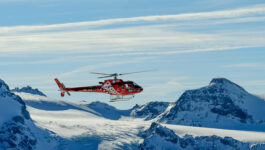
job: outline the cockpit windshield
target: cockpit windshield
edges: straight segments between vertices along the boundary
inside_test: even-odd
[[[136,88],[140,88],[140,86],[134,82],[133,83],[134,87]]]

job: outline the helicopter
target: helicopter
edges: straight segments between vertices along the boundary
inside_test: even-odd
[[[54,79],[58,86],[61,93],[61,97],[64,97],[66,92],[70,97],[70,92],[89,92],[102,93],[109,94],[110,96],[110,102],[121,101],[125,101],[134,98],[134,95],[142,92],[143,88],[134,82],[132,81],[123,81],[122,79],[118,79],[118,75],[119,76],[138,73],[147,72],[152,71],[150,70],[146,71],[142,71],[126,73],[114,73],[110,74],[106,73],[90,72],[91,74],[95,74],[100,75],[102,76],[97,78],[105,78],[114,77],[114,79],[108,79],[103,81],[105,82],[99,82],[100,85],[81,87],[73,87],[69,88],[67,87],[56,78]]]

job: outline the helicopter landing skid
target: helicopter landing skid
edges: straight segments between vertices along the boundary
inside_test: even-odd
[[[110,102],[124,101],[128,101],[132,99],[133,97],[134,99],[134,95],[125,95],[127,96],[121,95],[110,95]]]

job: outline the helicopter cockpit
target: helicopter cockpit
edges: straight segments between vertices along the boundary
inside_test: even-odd
[[[132,82],[134,86],[134,88],[139,89],[141,89],[141,87],[137,84],[134,82]]]
[[[140,92],[144,89],[137,84],[135,82],[129,81],[130,82],[125,82],[124,84],[126,90],[128,90],[126,91],[130,93],[135,92]]]

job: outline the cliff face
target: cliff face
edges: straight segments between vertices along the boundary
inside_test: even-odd
[[[31,149],[35,148],[37,141],[35,137],[31,131],[29,127],[27,127],[27,121],[31,121],[30,116],[26,108],[25,104],[20,97],[10,92],[8,85],[3,82],[5,81],[0,80],[0,119],[1,117],[0,124],[0,147],[4,149],[12,148],[23,149]]]
[[[8,86],[4,81],[0,79],[0,149],[10,149],[27,150],[38,149],[42,150],[47,149],[51,149],[55,148],[55,138],[52,137],[49,131],[40,128],[36,126],[32,120],[28,111],[27,111],[25,102],[21,98],[21,97],[11,92]]]

